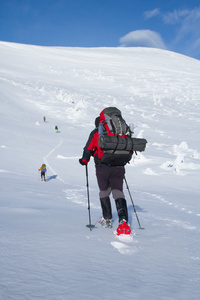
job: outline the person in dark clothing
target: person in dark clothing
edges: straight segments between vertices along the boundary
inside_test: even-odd
[[[99,194],[102,211],[103,216],[100,222],[103,227],[112,227],[112,211],[110,197],[111,192],[115,202],[119,220],[119,224],[122,224],[124,222],[128,223],[128,214],[127,205],[123,191],[123,183],[125,172],[125,166],[111,166],[107,164],[101,164],[101,158],[103,155],[103,150],[99,147],[98,142],[99,133],[98,132],[98,128],[100,120],[100,117],[96,117],[95,124],[96,128],[90,133],[88,140],[84,148],[82,158],[78,159],[81,165],[86,165],[89,161],[92,155],[94,159],[96,171],[96,175],[99,188]]]
[[[43,163],[39,170],[40,172],[41,170],[41,181],[45,181],[46,180],[45,177],[46,169],[46,165],[44,164]]]

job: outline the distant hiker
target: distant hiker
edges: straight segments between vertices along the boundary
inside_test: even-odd
[[[58,130],[58,127],[56,125],[55,127],[55,131],[57,134]]]
[[[44,118],[44,122],[46,122],[46,117],[44,115],[43,120]]]
[[[93,156],[95,164],[96,171],[96,175],[99,188],[99,194],[103,217],[100,221],[101,225],[106,228],[112,228],[112,211],[111,206],[110,197],[111,191],[115,202],[119,220],[119,226],[124,226],[130,233],[130,228],[128,225],[128,212],[127,205],[123,191],[123,183],[125,172],[124,165],[132,158],[133,151],[125,151],[120,155],[114,152],[118,151],[113,150],[109,153],[104,153],[103,149],[99,147],[99,137],[101,134],[101,130],[109,132],[116,138],[116,135],[107,128],[105,128],[107,126],[106,119],[106,113],[108,109],[112,114],[112,109],[116,114],[116,111],[119,115],[119,121],[123,120],[124,122],[123,125],[127,128],[124,128],[124,137],[128,129],[129,128],[124,121],[121,116],[121,112],[115,108],[107,108],[100,113],[100,117],[96,117],[95,124],[96,128],[90,133],[88,140],[84,148],[83,154],[81,159],[78,160],[81,165],[86,165],[89,161],[91,156]],[[102,127],[104,125],[104,130]]]
[[[44,180],[45,182],[45,172],[47,171],[46,168],[46,164],[42,164],[42,165],[39,170],[40,172],[41,170],[41,181],[43,181]]]

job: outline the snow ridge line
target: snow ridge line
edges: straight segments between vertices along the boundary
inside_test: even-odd
[[[52,155],[52,154],[56,149],[60,148],[61,144],[62,146],[63,140],[61,137],[59,144],[56,146],[44,157],[44,161],[46,165],[47,165],[49,169],[53,174],[53,175],[57,175],[55,171],[48,162],[47,158],[51,155]],[[67,182],[66,182],[59,176],[57,176],[57,179],[61,181],[63,183],[67,184]]]

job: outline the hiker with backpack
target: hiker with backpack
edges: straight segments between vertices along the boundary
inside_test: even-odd
[[[45,174],[47,170],[46,169],[46,164],[42,164],[42,165],[39,170],[40,172],[41,170],[41,181],[45,181],[46,179],[45,178]]]
[[[106,228],[112,228],[112,211],[110,197],[111,192],[115,201],[119,222],[119,227],[117,228],[123,227],[126,232],[130,232],[130,228],[128,224],[128,212],[126,200],[123,191],[123,183],[125,172],[125,165],[132,158],[133,152],[132,148],[130,146],[130,150],[126,150],[128,143],[126,140],[122,148],[121,145],[121,137],[125,139],[130,133],[129,128],[123,118],[122,118],[120,110],[114,107],[108,107],[101,112],[99,117],[96,118],[95,123],[96,128],[90,133],[88,140],[84,148],[82,158],[78,160],[81,165],[87,165],[92,155],[95,163],[97,182],[98,181],[100,202],[102,210],[102,218],[100,221],[101,225]],[[117,144],[112,145],[113,139],[117,139]],[[120,147],[123,149],[117,149]]]

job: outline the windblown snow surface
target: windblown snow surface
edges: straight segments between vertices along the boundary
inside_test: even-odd
[[[0,120],[1,124],[0,153],[0,300],[55,300],[76,299],[97,300],[101,299],[170,300],[199,300],[200,266],[200,145],[199,139],[200,125],[200,61],[168,51],[146,48],[74,48],[44,47],[0,42]],[[94,121],[104,107],[115,106],[120,109],[127,123],[135,123],[134,137],[145,137],[148,142],[146,152],[136,154],[126,168],[126,177],[140,223],[144,230],[140,229],[126,185],[124,189],[128,205],[129,219],[133,233],[132,238],[119,238],[112,233],[118,226],[116,209],[112,198],[113,218],[113,229],[102,229],[98,223],[101,212],[93,158],[88,165],[91,221],[96,227],[91,231],[86,226],[89,222],[88,202],[86,184],[86,170],[78,162],[90,132],[94,127]],[[47,164],[47,182],[41,182],[38,170],[43,162]],[[58,134],[54,130],[55,124],[59,128]],[[43,116],[47,118],[44,123]]]

